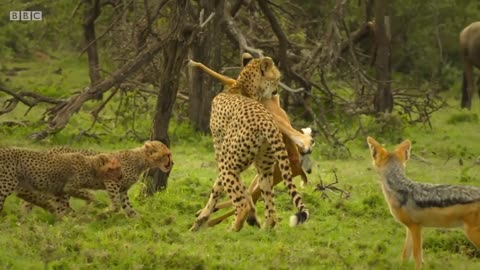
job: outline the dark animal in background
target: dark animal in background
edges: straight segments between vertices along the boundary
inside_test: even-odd
[[[475,22],[464,28],[460,34],[460,44],[461,52],[464,64],[464,69],[462,87],[462,94],[461,107],[471,109],[472,98],[474,85],[473,80],[473,67],[476,67],[480,69],[480,20],[479,22]],[[480,87],[480,78],[477,83],[477,88]],[[480,97],[480,90],[479,95]]]

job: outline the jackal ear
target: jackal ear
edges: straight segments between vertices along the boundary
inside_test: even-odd
[[[367,143],[369,147],[373,160],[376,160],[377,156],[379,152],[379,150],[382,146],[374,139],[372,137],[368,136],[367,139]]]
[[[411,147],[411,143],[409,139],[405,140],[400,144],[396,147],[395,151],[399,157],[403,159],[404,163],[405,162],[410,159]]]
[[[253,58],[253,56],[249,53],[243,53],[242,56],[242,64],[244,68]]]

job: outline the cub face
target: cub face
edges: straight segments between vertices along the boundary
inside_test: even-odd
[[[93,156],[93,158],[97,158],[99,159],[98,166],[98,174],[101,178],[105,179],[118,180],[122,178],[122,173],[120,161],[112,156],[105,154],[100,154],[96,156]]]
[[[145,152],[148,159],[153,166],[158,168],[164,172],[169,172],[173,166],[173,162],[171,152],[164,144],[158,141],[147,141],[144,145]]]

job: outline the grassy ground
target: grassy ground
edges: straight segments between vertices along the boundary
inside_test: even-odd
[[[105,193],[97,192],[100,204],[86,206],[82,201],[72,200],[78,215],[59,221],[41,209],[35,209],[29,216],[23,213],[18,199],[14,196],[8,198],[3,212],[0,216],[0,266],[5,269],[245,269],[413,269],[413,262],[401,263],[400,258],[405,232],[404,228],[393,220],[383,198],[377,176],[371,168],[369,154],[363,137],[349,144],[353,156],[346,160],[325,160],[320,153],[321,137],[313,157],[316,162],[313,173],[309,177],[311,183],[302,192],[312,218],[304,225],[294,228],[288,227],[288,217],[295,212],[284,187],[280,185],[276,189],[276,204],[280,222],[274,230],[266,231],[246,226],[240,233],[229,232],[230,221],[192,234],[188,230],[195,218],[193,214],[205,204],[216,173],[211,138],[193,133],[183,126],[174,126],[173,150],[175,164],[166,190],[148,198],[141,196],[142,183],[137,183],[129,193],[135,208],[140,214],[138,218],[128,219],[121,213],[105,217],[101,212],[110,204]],[[413,154],[422,157],[427,163],[414,159],[408,162],[407,173],[410,178],[424,182],[465,184],[480,186],[480,141],[478,141],[480,105],[477,98],[474,102],[474,110],[469,113],[456,109],[459,97],[450,97],[452,106],[435,114],[432,121],[433,129],[416,126],[408,127],[404,134],[413,141]],[[480,254],[466,239],[461,231],[424,229],[424,269],[480,269]],[[64,132],[42,143],[33,143],[24,138],[31,128],[1,126],[0,131],[0,146],[12,145],[44,149],[53,145],[70,143],[77,147],[108,151],[139,146],[137,142],[130,140],[119,140],[114,136],[102,143],[86,140],[80,142],[68,140],[78,129],[71,126]],[[313,190],[319,182],[331,183],[335,180],[334,169],[339,181],[337,186],[350,192],[349,199],[329,192],[329,199],[321,199],[321,192]],[[63,79],[71,85],[82,86],[81,80],[67,76]],[[250,169],[242,178],[249,183],[254,174]],[[139,124],[138,130],[149,131],[148,121]],[[66,63],[63,68],[66,75],[76,64]],[[24,119],[21,112],[10,116],[15,119]],[[34,78],[31,83],[21,87],[33,87],[36,82]],[[386,141],[381,135],[375,138],[382,143]],[[51,74],[41,81],[47,85]],[[258,207],[262,218],[263,202]]]

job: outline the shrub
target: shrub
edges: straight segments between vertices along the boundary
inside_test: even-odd
[[[451,115],[447,121],[448,124],[454,125],[460,123],[478,123],[479,119],[478,115],[476,113],[466,112],[462,112],[458,113],[455,113]]]

